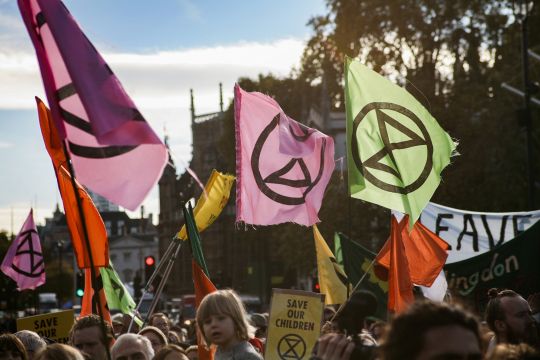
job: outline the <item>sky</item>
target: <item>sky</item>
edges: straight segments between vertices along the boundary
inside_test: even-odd
[[[196,114],[219,110],[219,83],[223,82],[224,98],[227,105],[232,99],[234,82],[240,77],[255,77],[260,73],[288,76],[294,67],[298,68],[303,48],[311,33],[307,23],[312,16],[326,14],[325,0],[219,1],[215,0],[64,0],[65,4],[86,34],[116,74],[133,100],[159,137],[168,136],[171,153],[180,171],[191,159],[191,139],[189,101],[189,88],[194,90]],[[61,203],[52,166],[41,137],[34,96],[46,100],[34,50],[19,13],[16,0],[0,0],[0,229],[18,232],[32,206],[37,224],[44,224],[44,218],[51,216],[57,202]],[[146,213],[152,212],[156,223],[159,211],[157,185],[143,203]],[[139,214],[138,210],[130,215]]]

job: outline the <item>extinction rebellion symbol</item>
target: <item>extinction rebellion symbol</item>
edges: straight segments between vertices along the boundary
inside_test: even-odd
[[[433,161],[433,144],[426,128],[420,119],[412,112],[406,108],[396,104],[384,102],[374,102],[366,105],[358,114],[354,119],[351,143],[352,158],[357,168],[367,181],[381,189],[390,192],[405,194],[411,193],[421,187],[427,179],[432,169]],[[408,149],[418,146],[425,146],[427,152],[427,156],[424,164],[416,164],[421,170],[419,175],[413,182],[400,186],[386,182],[378,178],[374,175],[373,170],[378,170],[391,174],[403,183],[403,179],[398,169],[394,153],[395,151]],[[382,149],[377,152],[366,159],[362,159],[356,134],[361,123],[371,111],[375,111],[378,128],[383,145]],[[394,111],[410,119],[418,128],[421,134],[419,134],[414,130],[409,128],[394,118],[389,115],[383,110],[389,110]],[[392,142],[387,127],[389,125],[409,139],[402,141]],[[390,166],[380,161],[386,158],[394,166]]]
[[[19,267],[12,263],[12,269],[22,275],[33,278],[39,277],[44,271],[44,265],[42,253],[34,250],[34,246],[33,241],[32,234],[37,234],[37,230],[31,229],[20,234],[23,238],[18,246],[16,251],[15,256],[25,256],[25,255],[29,257],[28,268],[23,269]],[[27,243],[28,245],[27,249],[23,250],[21,248],[25,246]]]
[[[305,203],[305,199],[307,195],[317,184],[320,180],[322,176],[324,168],[324,155],[326,147],[326,139],[322,139],[322,145],[320,151],[320,167],[314,180],[311,175],[303,159],[301,158],[293,158],[285,165],[263,178],[260,171],[260,159],[263,148],[271,133],[279,126],[280,114],[277,114],[267,126],[263,130],[256,141],[251,158],[251,166],[256,183],[260,190],[271,199],[277,202],[287,205],[297,205]],[[278,184],[288,186],[294,188],[305,188],[300,197],[293,197],[285,195],[271,189],[267,184]],[[298,126],[302,134],[295,133],[293,129],[289,127],[289,129],[296,141],[301,142],[305,142],[314,133],[305,127]],[[284,177],[295,165],[299,166],[303,175],[303,179],[289,179]]]
[[[298,335],[294,334],[287,334],[279,340],[278,345],[278,354],[282,360],[298,360],[303,358],[306,352],[306,344],[302,338]]]

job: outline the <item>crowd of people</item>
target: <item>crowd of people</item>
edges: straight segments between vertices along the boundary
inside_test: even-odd
[[[346,305],[337,311],[332,307],[325,308],[320,336],[310,356],[310,360],[355,360],[360,359],[405,360],[512,359],[540,359],[540,322],[539,293],[526,300],[515,291],[490,289],[484,320],[455,304],[418,300],[405,311],[395,316],[387,323],[367,316],[378,306],[374,296],[362,291],[354,294]],[[0,335],[0,359],[35,360],[81,360],[85,359],[112,360],[179,360],[198,359],[198,343],[214,353],[214,360],[263,360],[269,314],[247,314],[241,300],[233,290],[220,290],[206,296],[198,307],[195,321],[182,324],[172,324],[165,313],[155,313],[148,320],[148,325],[139,330],[135,324],[129,333],[130,316],[114,319],[112,326],[95,315],[83,316],[76,320],[70,332],[69,344],[53,343],[34,332],[26,330]]]

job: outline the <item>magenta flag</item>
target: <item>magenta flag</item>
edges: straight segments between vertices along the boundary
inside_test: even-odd
[[[112,71],[82,31],[63,3],[58,0],[18,0],[20,11],[35,48],[50,108],[59,136],[66,140],[78,181],[95,192],[128,209],[135,210],[159,179],[168,159],[167,149],[145,120]]]
[[[33,210],[31,209],[29,214],[22,227],[19,233],[9,248],[0,267],[3,273],[14,280],[17,284],[19,291],[30,289],[34,289],[44,284],[46,280],[44,263],[40,241],[34,221],[33,216]]]
[[[326,187],[334,170],[334,143],[331,137],[297,122],[286,115],[275,100],[258,92],[247,92],[235,85],[235,112],[237,191],[236,199],[237,213],[236,221],[257,225],[269,225],[290,222],[310,226],[319,221],[318,214]]]

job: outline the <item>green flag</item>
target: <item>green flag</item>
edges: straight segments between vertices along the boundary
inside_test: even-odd
[[[187,229],[187,236],[191,246],[193,259],[199,266],[208,278],[210,277],[206,263],[204,257],[199,233],[195,224],[192,206],[189,202],[186,207],[184,212],[185,222]]]
[[[343,259],[341,243],[338,233],[335,233],[334,238],[334,255],[337,263],[343,267]]]
[[[449,163],[456,146],[450,137],[424,107],[410,94],[404,89],[394,84],[357,61],[347,58],[345,65],[345,91],[347,126],[347,151],[349,191],[351,196],[409,214],[411,227],[417,219],[439,185],[441,172]]]
[[[109,267],[100,267],[100,271],[107,302],[110,309],[119,309],[123,314],[127,314],[133,317],[136,305],[131,296],[121,281],[118,275],[114,269],[111,261],[109,261]],[[139,318],[135,317],[135,320],[139,326],[142,326],[142,322]]]
[[[386,314],[388,294],[388,282],[381,280],[375,275],[374,268],[370,266],[376,255],[361,245],[341,233],[336,233],[336,238],[339,238],[341,243],[343,256],[344,269],[353,287],[357,285],[361,278],[368,272],[358,289],[366,290],[371,292],[375,295],[378,304],[376,316],[382,319],[386,319]]]

